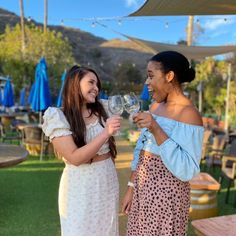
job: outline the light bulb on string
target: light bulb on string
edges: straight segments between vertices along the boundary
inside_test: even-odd
[[[94,22],[93,21],[91,26],[94,27],[92,28],[96,27],[96,23]]]

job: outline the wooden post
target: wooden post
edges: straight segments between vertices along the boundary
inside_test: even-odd
[[[194,16],[189,16],[187,30],[187,46],[191,46],[192,45],[193,31],[193,26]]]

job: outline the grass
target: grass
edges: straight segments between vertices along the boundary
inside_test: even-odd
[[[19,235],[26,236],[51,236],[60,235],[59,232],[60,227],[59,222],[59,218],[57,212],[57,195],[59,180],[63,168],[63,164],[58,161],[50,160],[41,162],[34,158],[30,157],[27,161],[13,168],[0,169],[0,214],[0,236],[7,236]]]
[[[40,162],[37,158],[30,156],[26,161],[14,167],[0,169],[0,232],[0,236],[13,236],[17,235],[26,236],[60,236],[60,228],[57,204],[57,196],[60,177],[63,169],[64,164],[60,161],[51,159]],[[234,187],[231,191],[230,200],[230,204],[225,205],[224,201],[226,189],[224,184],[222,190],[218,197],[219,215],[236,214],[236,209],[232,207],[236,196],[236,191]],[[125,159],[125,155],[120,157],[117,161],[118,173],[120,184],[121,197],[124,194],[126,187],[127,180],[129,176],[130,171],[126,164],[129,160]],[[126,223],[127,219],[126,216],[120,216],[120,236],[124,236],[125,234]],[[221,170],[218,169],[209,173],[217,179]],[[190,223],[189,225],[188,236],[194,236]],[[121,148],[127,152],[129,147],[125,145]],[[206,168],[204,165],[202,171],[206,172]]]

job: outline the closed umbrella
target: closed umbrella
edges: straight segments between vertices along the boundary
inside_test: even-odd
[[[20,101],[19,105],[23,107],[26,105],[25,97],[26,95],[26,89],[24,88],[22,88],[20,92]]]
[[[144,84],[142,92],[140,96],[140,98],[142,101],[142,110],[148,110],[150,97],[149,94],[148,88],[147,84]]]
[[[149,101],[150,97],[149,98],[149,93],[147,84],[144,84],[142,92],[140,96],[140,100],[141,99],[145,101]]]
[[[60,91],[57,102],[57,107],[61,107],[62,103],[62,94],[64,86],[64,84],[66,76],[66,71],[62,74],[61,79],[62,82]]]
[[[35,83],[33,83],[33,85],[32,85],[29,93],[28,100],[27,102],[29,103],[27,104],[31,104],[32,103],[35,86]]]
[[[1,106],[3,102],[2,95],[2,91],[0,87],[0,104]]]
[[[4,89],[3,105],[5,107],[10,107],[14,106],[14,96],[12,87],[10,79],[8,79],[5,84]]]
[[[46,62],[44,58],[41,58],[36,68],[35,75],[35,86],[32,98],[31,106],[32,110],[37,111],[39,111],[42,115],[42,111],[46,110],[51,104],[51,98],[49,88],[47,71],[47,67]],[[40,121],[41,123],[41,118]]]
[[[39,121],[41,125],[42,122],[42,112],[48,108],[51,104],[51,98],[49,88],[47,70],[46,60],[43,58],[41,58],[40,61],[36,67],[35,75],[35,79],[31,105],[32,110],[35,111],[40,112]],[[43,133],[42,131],[41,146],[40,160],[42,160],[43,152],[43,141],[44,141],[43,137]]]

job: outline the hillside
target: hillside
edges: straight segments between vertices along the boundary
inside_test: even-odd
[[[145,73],[145,68],[147,59],[152,55],[148,53],[145,50],[135,43],[129,40],[123,41],[119,39],[115,39],[108,41],[102,38],[94,36],[90,33],[78,29],[60,26],[49,26],[47,27],[51,30],[60,31],[69,41],[73,49],[74,56],[77,62],[84,65],[88,65],[96,69],[99,75],[105,80],[115,80],[112,75],[113,70],[120,64],[125,61],[129,61],[134,64],[143,73]],[[4,32],[6,24],[13,26],[20,22],[20,17],[13,13],[0,8],[0,34]],[[37,25],[43,25],[36,22],[33,22]]]

